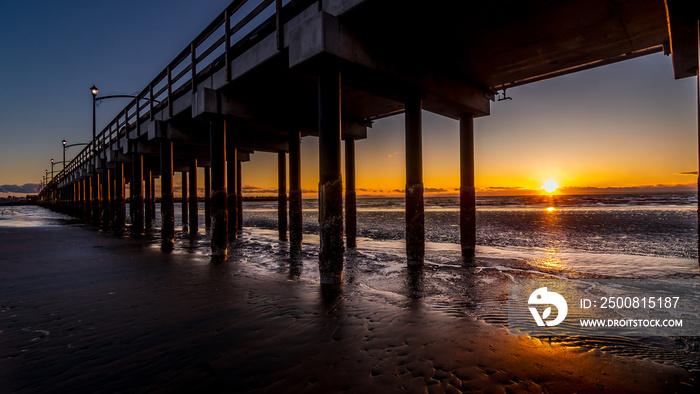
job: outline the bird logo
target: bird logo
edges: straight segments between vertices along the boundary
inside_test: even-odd
[[[550,316],[553,308],[549,306],[543,311],[542,317],[534,306],[530,306],[529,309],[538,326],[542,327],[546,325],[550,327],[560,324],[566,317],[568,310],[568,306],[565,299],[558,293],[547,290],[547,287],[542,287],[535,290],[530,296],[528,302],[529,305],[552,305],[557,308],[557,315],[555,319],[550,321],[544,321]]]

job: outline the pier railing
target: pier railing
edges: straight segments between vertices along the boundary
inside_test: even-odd
[[[168,117],[173,117],[173,102],[188,93],[194,94],[198,82],[225,67],[227,81],[231,80],[231,62],[235,55],[261,40],[269,33],[276,32],[278,50],[283,48],[282,24],[291,17],[297,9],[310,5],[314,1],[306,0],[235,0],[222,12],[190,43],[144,88],[118,114],[101,132],[72,159],[68,165],[55,176],[47,186],[62,179],[66,175],[82,166],[108,147],[114,145],[119,149],[123,138],[128,141],[129,133],[135,132],[137,137],[146,132],[142,128],[144,120],[153,120],[156,113],[164,110],[168,111]]]

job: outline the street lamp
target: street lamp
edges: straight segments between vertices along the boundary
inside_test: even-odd
[[[54,160],[52,157],[51,162],[51,168],[52,166],[51,174],[51,178],[53,181],[54,175]]]
[[[64,138],[62,141],[63,149],[63,168],[65,171],[66,163],[66,159],[65,155],[66,153],[66,149],[70,147],[82,145],[88,145],[88,143],[81,143],[67,144],[67,142]]]
[[[95,144],[96,134],[96,99],[98,92],[98,88],[94,85],[90,88],[93,98],[93,125],[92,129],[93,139],[93,144]]]

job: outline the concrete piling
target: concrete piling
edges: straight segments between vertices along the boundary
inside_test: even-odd
[[[152,196],[151,203],[151,218],[154,219],[156,218],[156,194],[155,189],[156,191],[155,182],[155,178],[156,177],[152,176],[150,185],[151,189],[151,198]]]
[[[198,206],[197,183],[197,159],[193,157],[190,161],[189,172],[189,219],[189,228],[190,234],[196,234],[198,231]]]
[[[182,210],[181,219],[183,225],[187,225],[189,216],[188,205],[188,180],[186,171],[181,171],[181,206]]]
[[[476,214],[475,197],[474,174],[474,143],[473,120],[474,118],[472,114],[465,114],[460,117],[460,238],[462,255],[466,263],[475,256],[476,236]]]
[[[225,148],[226,144],[225,127],[225,121],[216,120],[210,123],[210,148],[211,170],[211,216],[212,230],[211,243],[212,259],[217,260],[225,259],[227,254],[228,232],[227,197],[225,178],[226,170],[225,164],[226,154]]]
[[[302,211],[302,194],[300,181],[301,173],[300,142],[300,131],[293,131],[289,133],[289,228],[290,251],[301,251],[303,226]]]
[[[130,188],[131,197],[130,202],[131,228],[133,233],[138,234],[143,233],[144,227],[144,210],[143,187],[143,155],[135,152],[132,156],[132,174]]]
[[[124,162],[117,162],[115,166],[114,175],[114,183],[115,187],[114,194],[115,196],[113,204],[114,215],[113,228],[119,232],[124,231],[125,219],[125,197]]]
[[[242,164],[241,160],[237,160],[237,176],[236,178],[237,184],[236,188],[237,192],[237,228],[239,234],[242,230],[243,218],[242,203],[243,199],[242,192]]]
[[[405,105],[405,135],[406,157],[406,245],[407,261],[409,265],[422,265],[424,260],[425,241],[424,236],[424,203],[422,171],[422,131],[421,98],[413,97],[406,100]]]
[[[345,140],[345,177],[346,181],[345,196],[345,219],[346,223],[345,227],[346,235],[346,248],[356,248],[357,223],[356,206],[355,168],[355,141],[353,138],[349,138]]]
[[[102,183],[101,186],[102,197],[101,204],[101,219],[103,229],[109,229],[111,222],[111,186],[111,180],[110,171],[107,167],[107,163],[106,159],[102,159],[102,175],[101,179]]]
[[[283,241],[287,241],[287,205],[286,182],[286,152],[278,152],[278,224],[279,240]]]
[[[152,170],[145,171],[144,184],[145,188],[144,189],[145,193],[144,204],[144,225],[146,229],[150,229],[152,226],[152,201],[154,198],[151,188],[152,174]]]
[[[342,284],[343,258],[344,249],[343,242],[343,218],[341,160],[341,76],[340,71],[332,67],[327,67],[320,74],[318,80],[319,151],[319,206],[320,240],[319,265],[321,284],[336,286]]]
[[[237,172],[236,168],[238,159],[238,154],[237,149],[233,141],[233,131],[231,122],[225,122],[225,132],[226,172],[226,196],[228,216],[228,236],[229,240],[236,240],[238,228],[237,221],[238,217],[237,212],[237,194],[236,190],[237,180],[236,181]]]
[[[172,245],[174,242],[174,209],[173,174],[173,141],[163,140],[160,143],[161,179],[161,204],[162,226],[161,233],[163,245]]]
[[[204,197],[205,219],[205,227],[210,229],[211,225],[211,168],[208,166],[204,166]]]

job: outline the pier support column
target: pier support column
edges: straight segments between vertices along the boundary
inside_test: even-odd
[[[476,214],[475,197],[474,174],[474,137],[473,122],[474,116],[471,114],[465,114],[460,117],[460,235],[462,255],[465,261],[472,260],[475,254],[476,238]]]
[[[110,227],[111,217],[111,180],[110,171],[107,167],[107,163],[106,159],[102,159],[103,170],[101,179],[102,183],[101,187],[102,191],[101,212],[102,226],[106,229]]]
[[[125,191],[124,168],[124,164],[121,162],[117,162],[115,168],[114,174],[115,186],[114,194],[115,196],[113,207],[114,211],[114,217],[113,228],[120,232],[124,231],[125,219]]]
[[[92,183],[92,223],[96,226],[100,225],[101,204],[100,189],[100,183],[101,177],[99,173],[93,174]]]
[[[132,226],[132,232],[136,234],[141,234],[144,229],[144,211],[143,188],[143,155],[135,152],[132,157],[132,173],[130,189],[131,198],[130,203],[130,211]]]
[[[174,209],[173,174],[173,145],[172,141],[162,140],[160,143],[161,177],[161,204],[162,226],[161,232],[162,238],[163,245],[172,245],[174,242]]]
[[[232,122],[225,122],[225,126],[226,171],[227,210],[228,212],[228,240],[235,240],[237,237],[237,232],[238,228],[237,221],[238,217],[237,212],[237,194],[236,190],[237,180],[237,172],[236,168],[238,160],[238,153],[233,141]]]
[[[422,265],[424,260],[425,241],[424,234],[424,204],[422,170],[422,130],[421,99],[414,97],[407,100],[405,104],[405,134],[406,156],[406,244],[407,260],[409,265]]]
[[[87,223],[91,223],[92,219],[92,201],[93,197],[92,190],[93,189],[92,184],[93,177],[87,177],[83,180],[85,183],[84,193],[85,197],[85,214],[84,221]]]
[[[188,215],[189,217],[188,208],[188,180],[186,171],[181,171],[181,196],[182,218],[182,224],[187,226],[188,222]]]
[[[319,266],[321,285],[341,285],[342,279],[344,246],[343,245],[343,217],[341,159],[341,75],[338,69],[331,66],[322,71],[318,80],[319,150],[319,206],[320,240]]]
[[[193,157],[190,161],[189,172],[189,226],[190,224],[189,230],[190,234],[196,234],[198,231],[198,206],[197,183],[197,159]]]
[[[356,248],[357,221],[356,208],[355,164],[355,141],[352,137],[347,139],[345,139],[345,171],[346,184],[345,195],[345,219],[346,223],[345,227],[346,235],[346,248]]]
[[[155,189],[156,191],[155,182],[155,178],[152,173],[151,176],[150,184],[151,192],[151,198],[152,196],[151,203],[151,218],[154,219],[156,218],[156,194]]]
[[[293,131],[289,133],[289,228],[290,250],[295,252],[301,250],[303,229],[302,208],[302,195],[300,179],[301,173],[300,141],[301,137],[299,131]]]
[[[237,184],[236,188],[237,192],[237,228],[239,234],[242,230],[243,219],[242,202],[242,164],[241,160],[237,160],[237,174],[236,178]]]
[[[286,182],[286,152],[278,152],[278,222],[279,240],[283,241],[287,241],[287,205]]]
[[[152,173],[151,169],[145,172],[144,185],[145,196],[144,201],[144,227],[149,230],[152,226],[152,218],[153,212],[152,201],[155,197],[151,189]]]
[[[211,227],[211,170],[209,166],[205,166],[204,169],[204,197],[205,219],[205,227]]]
[[[211,216],[212,230],[211,243],[212,259],[218,260],[225,259],[227,254],[228,234],[226,179],[226,169],[225,165],[226,153],[225,121],[215,120],[210,123],[210,149],[211,171],[211,187],[212,191],[211,200]]]

